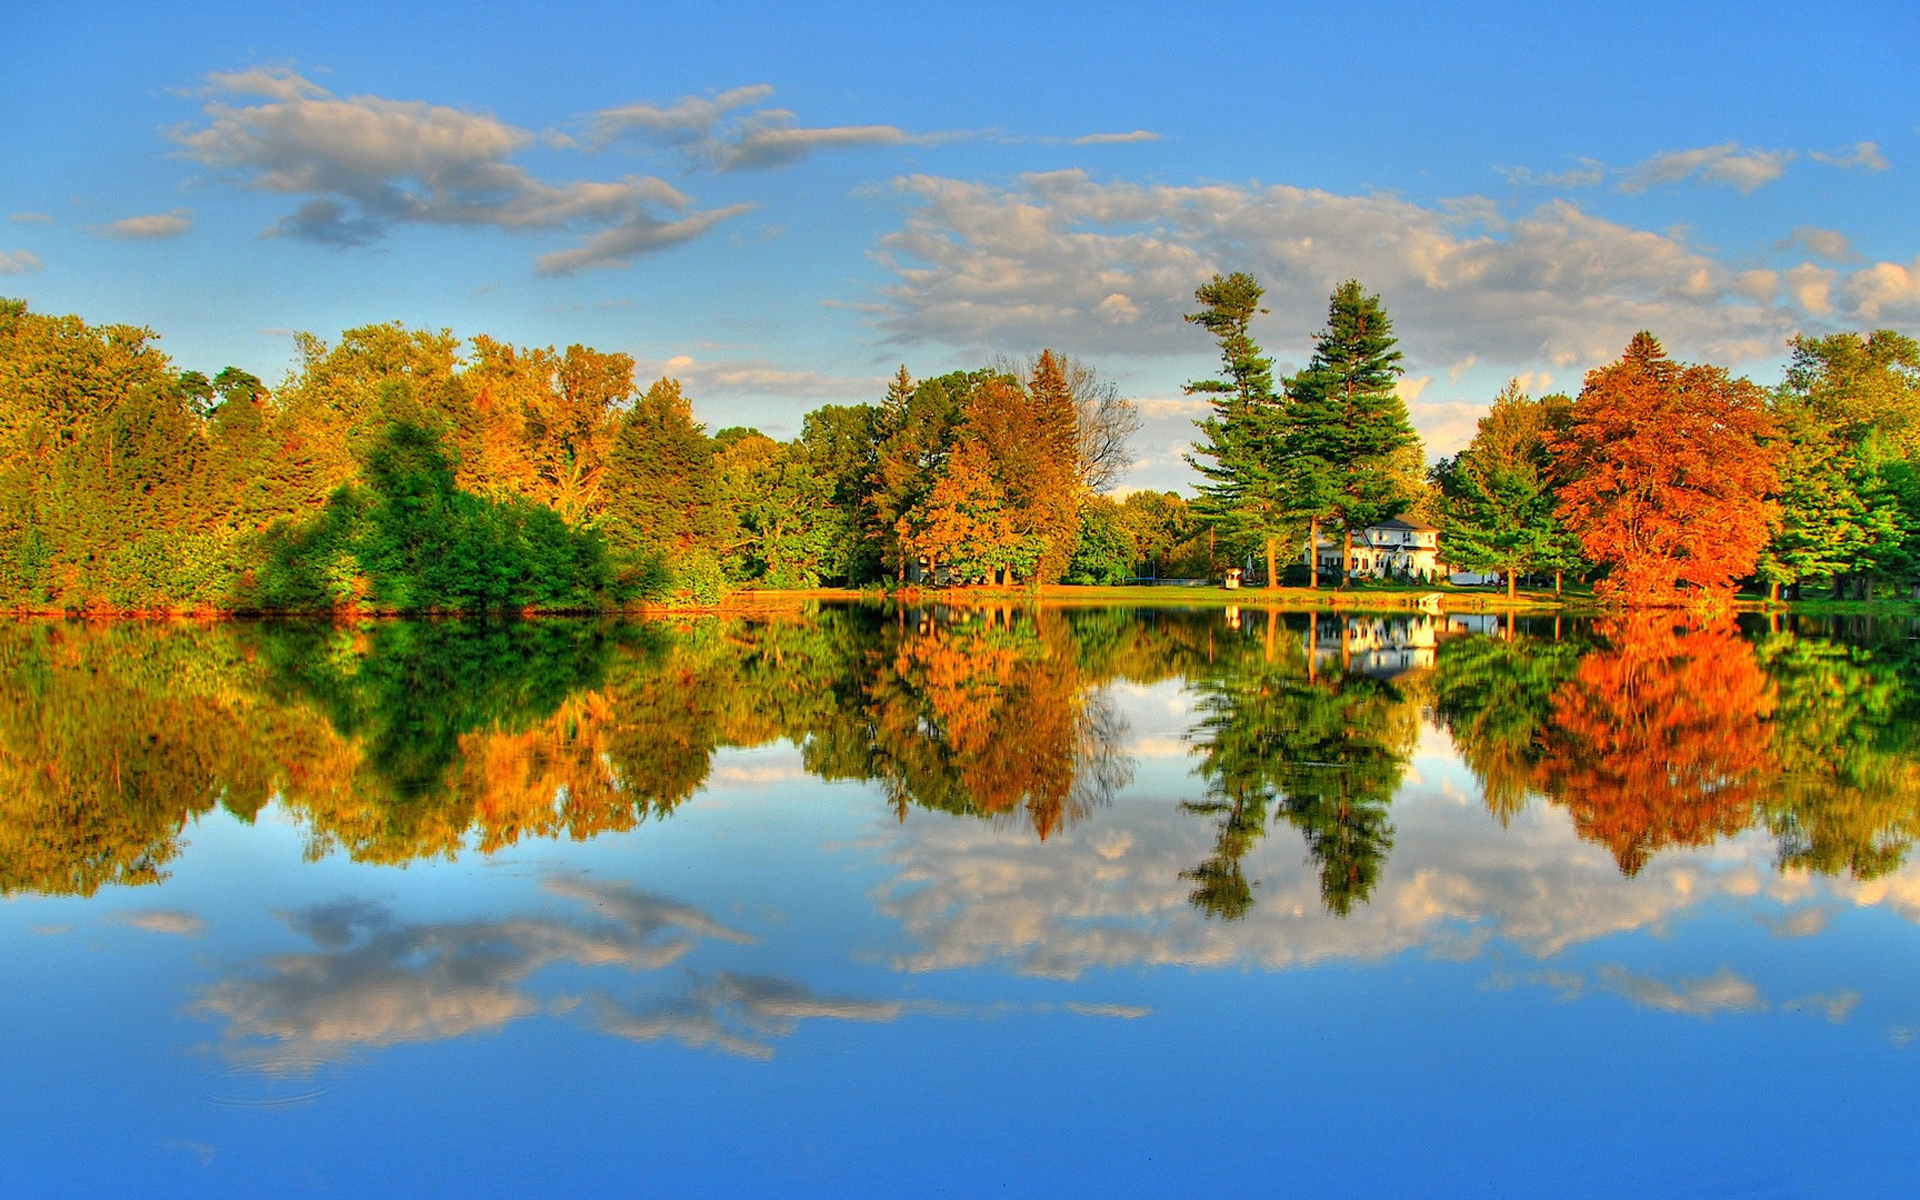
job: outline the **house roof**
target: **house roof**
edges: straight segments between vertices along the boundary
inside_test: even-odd
[[[1377,523],[1369,528],[1405,530],[1420,532],[1438,532],[1437,527],[1420,522],[1403,513],[1398,516]]]

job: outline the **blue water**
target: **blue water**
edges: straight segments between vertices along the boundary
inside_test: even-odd
[[[1777,838],[1762,826],[1659,849],[1631,876],[1557,804],[1538,797],[1500,823],[1412,678],[1399,680],[1413,741],[1391,800],[1392,849],[1363,900],[1338,916],[1299,832],[1275,820],[1239,860],[1256,898],[1234,921],[1196,907],[1189,871],[1215,846],[1216,817],[1180,806],[1208,793],[1194,742],[1196,689],[1186,678],[1088,684],[1118,717],[1130,778],[1043,839],[1023,820],[891,805],[885,783],[817,778],[792,739],[713,749],[704,785],[667,817],[582,839],[529,836],[497,851],[376,863],[314,846],[310,818],[275,798],[249,823],[218,806],[187,817],[162,881],[66,896],[18,888],[2,906],[0,1173],[7,1196],[1035,1195],[1544,1196],[1909,1196],[1920,1193],[1920,866],[1907,861],[1870,879],[1782,866]]]

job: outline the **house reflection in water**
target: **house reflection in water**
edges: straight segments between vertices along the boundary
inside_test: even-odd
[[[1323,616],[1315,613],[1309,620],[1308,641],[1315,671],[1337,668],[1343,672],[1390,680],[1408,672],[1433,668],[1439,643],[1448,637],[1499,633],[1498,617],[1490,614]]]

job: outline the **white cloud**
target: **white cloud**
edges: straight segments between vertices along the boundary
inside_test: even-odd
[[[1744,149],[1735,141],[1718,145],[1678,151],[1663,151],[1626,170],[1617,187],[1621,192],[1638,193],[1653,187],[1697,177],[1700,181],[1730,185],[1745,193],[1777,178],[1783,173],[1786,164],[1796,157],[1792,150],[1775,151]]]
[[[1493,229],[1392,195],[1347,195],[1281,185],[1148,185],[1096,182],[1081,170],[1023,176],[1009,187],[919,174],[895,182],[910,206],[902,227],[880,239],[879,258],[895,277],[881,292],[890,307],[879,323],[902,342],[934,342],[979,354],[1066,344],[1083,353],[1199,354],[1206,340],[1184,321],[1196,287],[1217,271],[1251,270],[1268,289],[1266,305],[1279,319],[1255,326],[1270,353],[1307,352],[1306,338],[1334,284],[1353,276],[1381,294],[1412,366],[1468,363],[1577,367],[1614,358],[1636,330],[1652,329],[1677,353],[1728,363],[1774,353],[1802,321],[1792,310],[1755,302],[1735,290],[1737,273],[1673,235],[1637,229],[1587,214],[1566,200],[1552,200]],[[1127,298],[1132,319],[1117,325],[1103,307],[1115,294]],[[1283,342],[1267,331],[1280,322],[1294,332]]]
[[[170,213],[143,215],[125,218],[91,228],[90,232],[103,237],[139,240],[159,240],[178,236],[191,228],[193,222],[190,210],[176,210]]]
[[[837,376],[816,371],[783,369],[763,359],[701,361],[690,355],[676,355],[664,360],[643,361],[636,366],[636,377],[646,379],[666,377],[680,380],[690,396],[719,395],[741,395],[786,397],[815,401],[859,403],[875,400],[886,388],[886,376]]]
[[[587,143],[596,150],[630,137],[681,151],[693,165],[724,172],[788,167],[825,150],[935,143],[955,135],[916,135],[889,124],[805,127],[791,110],[759,106],[774,93],[771,85],[757,84],[730,90],[713,97],[685,96],[665,106],[641,103],[603,110],[592,115]]]
[[[1807,1011],[1818,1012],[1832,1022],[1837,1024],[1845,1022],[1862,997],[1857,991],[1843,990],[1831,995],[1812,994],[1783,1003],[1782,1008],[1792,1011]]]
[[[1818,256],[1835,261],[1845,261],[1853,258],[1854,254],[1849,239],[1840,232],[1812,226],[1799,226],[1794,228],[1789,236],[1777,245],[1778,249],[1787,249],[1797,245]]]
[[[1889,169],[1890,164],[1877,144],[1870,141],[1863,141],[1831,153],[1813,151],[1808,155],[1815,160],[1824,164],[1845,169],[1858,169],[1881,171]]]
[[[1839,274],[1835,270],[1810,263],[1803,263],[1782,273],[1781,278],[1796,304],[1812,315],[1823,316],[1833,313],[1831,290]]]
[[[42,269],[43,265],[40,259],[30,251],[22,250],[0,251],[0,276],[30,273]]]
[[[274,67],[253,67],[235,71],[209,73],[203,94],[227,93],[237,95],[254,95],[289,101],[328,96],[327,90],[301,77],[290,68]]]
[[[1855,272],[1846,279],[1843,290],[1852,309],[1862,318],[1876,320],[1889,310],[1908,312],[1920,311],[1920,256],[1910,264],[1881,262]]]
[[[592,144],[604,145],[625,134],[634,133],[675,143],[695,140],[710,134],[728,114],[738,109],[757,104],[771,96],[775,90],[770,85],[756,84],[732,89],[711,97],[685,96],[664,107],[642,103],[606,109],[594,114],[592,124]]]
[[[1071,139],[1071,144],[1084,146],[1089,145],[1127,144],[1158,141],[1162,137],[1158,133],[1141,129],[1137,129],[1126,133],[1096,133],[1079,136]]]
[[[1149,419],[1187,418],[1196,419],[1205,417],[1212,409],[1212,402],[1200,396],[1185,396],[1181,397],[1154,397],[1137,400],[1136,404],[1141,414]]]
[[[1602,182],[1605,172],[1604,164],[1590,158],[1580,157],[1575,160],[1578,165],[1562,171],[1537,173],[1526,167],[1495,168],[1511,184],[1517,186],[1537,185],[1568,190],[1574,190],[1595,186]]]
[[[198,915],[180,910],[156,909],[120,913],[115,917],[119,922],[144,931],[182,936],[197,937],[205,933],[205,922]]]
[[[9,220],[14,223],[25,224],[55,224],[55,219],[52,215],[36,212],[21,212],[10,215]]]
[[[1395,384],[1395,393],[1404,403],[1413,404],[1433,381],[1432,375],[1416,376],[1402,376]]]
[[[1709,1016],[1721,1013],[1744,1013],[1761,1011],[1769,1007],[1755,985],[1724,968],[1707,977],[1681,979],[1675,984],[1634,973],[1618,965],[1602,967],[1598,973],[1601,984],[1641,1007],[1694,1016]]]
[[[538,274],[552,276],[566,275],[597,267],[624,268],[634,258],[694,240],[719,222],[752,210],[755,205],[740,203],[699,213],[677,220],[663,220],[645,212],[635,212],[619,224],[591,236],[578,248],[543,255],[536,259],[535,269]]]
[[[196,1009],[224,1020],[224,1048],[234,1060],[271,1074],[305,1074],[356,1049],[444,1039],[496,1028],[542,1010],[542,1000],[524,985],[534,973],[553,963],[652,971],[676,963],[702,937],[747,944],[751,939],[716,923],[694,908],[623,886],[563,877],[548,880],[547,890],[593,908],[600,919],[590,925],[543,917],[406,925],[378,905],[348,901],[285,915],[287,926],[313,943],[313,951],[278,955],[263,961],[264,972],[234,976],[203,990]]]
[[[1429,458],[1444,457],[1465,448],[1476,433],[1479,419],[1487,410],[1486,402],[1479,400],[1453,399],[1408,403],[1409,419],[1421,437]]]
[[[786,125],[763,125],[743,132],[737,140],[719,147],[716,167],[723,172],[747,169],[768,169],[792,165],[822,150],[903,145],[918,140],[895,126],[879,125],[808,128]]]
[[[543,182],[507,160],[530,145],[534,136],[487,114],[420,102],[365,96],[340,98],[289,71],[258,69],[210,76],[204,123],[176,128],[171,135],[185,156],[258,190],[307,197],[267,232],[331,245],[364,245],[405,224],[479,226],[510,230],[599,229],[583,246],[543,257],[540,270],[561,274],[590,265],[623,265],[634,257],[690,241],[746,206],[690,213],[691,199],[662,179],[637,175],[614,181]],[[222,98],[242,95],[267,96],[266,102],[241,106]]]
[[[1739,295],[1764,304],[1773,300],[1780,292],[1781,278],[1779,272],[1767,269],[1755,269],[1738,273],[1733,279],[1732,290]]]
[[[601,1031],[632,1041],[674,1040],[691,1048],[711,1047],[742,1056],[763,1059],[772,1057],[774,1050],[765,1038],[791,1035],[801,1020],[824,1019],[876,1022],[891,1022],[907,1010],[903,1002],[820,996],[793,982],[762,976],[741,976],[721,971],[712,981],[698,983],[685,995],[638,1007],[623,1005],[601,994],[593,997],[592,1008]]]

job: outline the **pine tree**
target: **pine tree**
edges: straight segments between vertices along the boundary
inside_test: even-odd
[[[1278,586],[1277,547],[1297,534],[1281,443],[1283,400],[1274,390],[1271,362],[1250,335],[1251,318],[1266,311],[1258,306],[1265,290],[1247,273],[1237,271],[1227,277],[1216,275],[1194,293],[1202,308],[1184,319],[1208,330],[1218,341],[1224,378],[1189,382],[1184,391],[1211,398],[1214,413],[1196,424],[1203,436],[1185,460],[1205,477],[1195,508],[1226,532],[1232,545],[1259,545],[1265,554],[1268,587]]]
[[[1343,579],[1351,566],[1353,532],[1395,516],[1417,497],[1417,482],[1408,476],[1409,451],[1420,445],[1396,390],[1402,356],[1378,295],[1368,295],[1357,281],[1348,280],[1331,293],[1326,330],[1317,336],[1310,365],[1288,382],[1286,420],[1282,438],[1295,505],[1312,519],[1312,554],[1318,559],[1317,524],[1321,517],[1338,521],[1344,530]]]
[[[706,542],[715,525],[714,447],[697,422],[677,380],[661,379],[624,413],[613,439],[604,488],[608,495],[603,525],[611,545],[635,551],[672,556]]]

